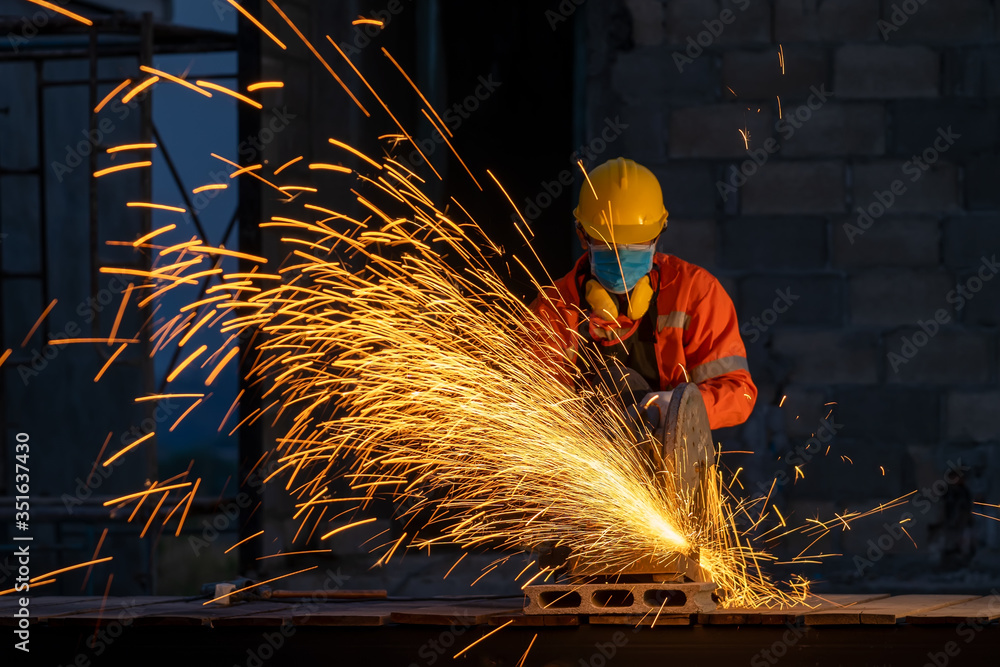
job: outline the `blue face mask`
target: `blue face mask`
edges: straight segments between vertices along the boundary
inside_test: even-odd
[[[589,252],[592,273],[603,288],[612,293],[622,294],[631,290],[639,280],[651,270],[656,247],[655,243],[648,244],[617,245],[617,255],[614,247],[590,245]]]

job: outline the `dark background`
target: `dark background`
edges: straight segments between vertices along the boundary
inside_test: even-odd
[[[1000,578],[1000,531],[982,503],[1000,503],[997,445],[1000,440],[1000,281],[986,281],[959,307],[948,294],[983,270],[1000,245],[997,144],[1000,85],[1000,6],[988,0],[928,1],[908,13],[896,3],[871,0],[601,0],[523,3],[304,1],[280,3],[332,63],[338,60],[323,35],[333,35],[416,138],[434,141],[408,87],[379,51],[385,45],[442,113],[457,104],[472,108],[454,129],[454,144],[485,190],[482,194],[442,143],[430,155],[443,180],[421,171],[437,201],[454,195],[497,242],[523,256],[509,205],[484,172],[490,168],[531,222],[539,255],[554,277],[567,272],[577,251],[571,215],[580,181],[574,157],[582,146],[588,168],[619,155],[636,159],[659,175],[670,218],[661,249],[705,267],[718,277],[735,302],[759,398],[748,424],[716,433],[724,449],[723,464],[741,471],[736,492],[747,497],[768,494],[792,523],[873,508],[916,490],[905,504],[833,533],[813,550],[845,556],[791,569],[838,589],[986,591]],[[46,324],[56,331],[77,318],[74,307],[100,290],[86,246],[90,195],[86,166],[59,184],[51,167],[88,124],[87,86],[63,86],[69,97],[52,99],[39,122],[34,65],[8,50],[0,67],[0,187],[3,348],[15,350],[2,373],[3,491],[10,496],[13,433],[26,431],[46,449],[35,461],[36,493],[51,498],[48,562],[59,565],[88,558],[107,520],[65,514],[64,492],[94,505],[198,454],[221,451],[205,474],[214,494],[190,522],[196,538],[221,511],[214,498],[231,496],[255,443],[223,438],[203,442],[229,406],[224,399],[182,439],[198,446],[166,443],[95,489],[79,489],[108,431],[121,432],[143,416],[121,411],[168,370],[141,361],[94,386],[98,361],[92,350],[65,351],[26,385],[19,372],[51,332],[43,330],[23,349],[20,339],[53,297],[61,301]],[[330,135],[377,154],[376,136],[392,129],[365,90],[368,121],[265,3],[243,2],[290,46],[282,52],[227,5],[146,2],[157,13],[156,48],[210,41],[231,58],[238,46],[242,76],[284,80],[286,88],[264,94],[265,112],[184,120],[189,101],[158,111],[157,124],[178,123],[177,154],[233,153],[285,106],[296,116],[261,152],[275,164],[305,152],[307,162],[328,158]],[[146,536],[115,520],[116,585],[123,591],[187,592],[199,582],[240,570],[235,553],[221,553],[240,538],[234,521],[196,557],[187,535]],[[395,567],[374,571],[360,532],[338,535],[335,557],[316,562],[355,574],[350,586],[386,586],[395,592],[464,591],[490,555],[441,582],[458,552],[425,558],[411,556]],[[280,205],[243,181],[239,203],[213,204],[203,212],[210,241],[217,244],[237,217],[242,240],[278,254],[275,238],[247,233],[258,219],[278,212]],[[101,196],[100,238],[132,238],[144,221],[121,217],[121,202],[133,185],[120,184]],[[258,517],[268,552],[289,546],[297,525],[287,521],[287,501],[275,493]],[[848,228],[896,179],[906,188],[859,236]],[[906,164],[950,129],[957,137],[914,182]],[[134,55],[102,64],[101,97],[120,79],[137,74]],[[181,72],[189,64],[233,76],[235,61],[214,61],[205,52],[170,61]],[[168,26],[186,23],[211,31],[245,30],[238,44],[210,32],[172,37]],[[0,4],[14,30],[38,9],[10,1]],[[197,186],[214,167],[211,161],[181,168]],[[358,16],[389,17],[382,31],[349,25]],[[70,38],[41,36],[24,48],[54,49]],[[474,97],[481,76],[501,83],[485,100]],[[45,178],[48,209],[27,203]],[[64,60],[43,66],[60,76],[77,66]],[[793,540],[776,551],[790,558],[807,545]],[[365,89],[351,72],[336,67],[357,95]],[[49,154],[40,163],[33,157],[41,131]],[[508,586],[501,571],[476,586]],[[524,279],[513,275],[511,285],[530,299]],[[156,103],[185,93],[157,89]],[[79,589],[83,577],[66,579],[65,592]],[[567,170],[575,186],[556,185]],[[370,532],[393,527],[386,516]],[[169,171],[158,161],[154,179]]]

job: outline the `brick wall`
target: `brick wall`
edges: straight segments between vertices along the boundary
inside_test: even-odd
[[[744,483],[751,494],[779,478],[773,497],[798,521],[830,511],[868,508],[918,489],[905,503],[828,540],[821,550],[848,554],[812,574],[858,587],[862,579],[884,587],[889,577],[919,577],[926,588],[939,578],[953,586],[982,572],[998,573],[998,524],[973,515],[973,501],[1000,503],[1000,386],[998,382],[1000,284],[992,258],[1000,253],[998,136],[1000,132],[1000,6],[989,0],[719,0],[620,0],[587,4],[586,134],[590,136],[606,116],[618,114],[631,126],[620,150],[658,173],[671,216],[664,249],[705,267],[719,277],[736,304],[759,396],[757,408],[746,426],[719,434],[728,449],[753,448],[755,456],[729,455],[727,462],[746,469]],[[631,38],[624,39],[608,25],[629,23]],[[908,515],[905,525],[919,549],[894,527]],[[805,477],[793,483],[797,461]]]

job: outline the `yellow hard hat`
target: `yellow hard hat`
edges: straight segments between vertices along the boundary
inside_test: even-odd
[[[578,205],[574,212],[574,216],[589,237],[616,244],[646,243],[657,237],[666,225],[668,214],[663,202],[661,187],[655,175],[648,169],[632,160],[620,157],[601,164],[589,172],[588,181],[583,184]]]

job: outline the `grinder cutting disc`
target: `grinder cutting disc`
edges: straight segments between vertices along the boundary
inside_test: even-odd
[[[703,509],[701,497],[708,479],[710,468],[714,462],[715,452],[707,413],[701,393],[694,383],[683,383],[674,388],[665,419],[660,425],[655,435],[662,444],[662,461],[666,471],[676,476],[684,497],[689,498],[692,504],[691,511],[699,517]]]

